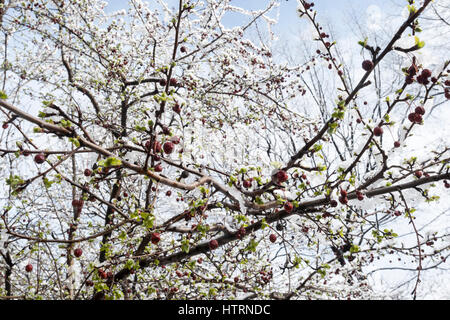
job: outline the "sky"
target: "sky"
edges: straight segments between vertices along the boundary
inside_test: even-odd
[[[314,7],[320,14],[324,18],[337,21],[348,18],[348,13],[353,10],[366,13],[367,9],[383,6],[383,10],[385,11],[395,7],[395,3],[404,3],[400,0],[317,0]],[[278,22],[276,30],[282,33],[292,31],[295,27],[300,25],[301,22],[296,13],[297,4],[297,0],[280,0],[280,6],[269,16],[274,17],[278,14]],[[232,0],[230,5],[241,7],[250,10],[254,10],[263,9],[271,1],[267,0]],[[117,0],[109,0],[107,9],[112,11],[124,8],[129,1]],[[244,16],[237,14],[226,18],[224,24],[238,24],[242,23]],[[178,0],[164,0],[170,8],[178,7]],[[153,0],[149,2],[151,6],[158,1]]]

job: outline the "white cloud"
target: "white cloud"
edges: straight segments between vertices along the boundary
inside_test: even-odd
[[[380,7],[376,5],[370,5],[366,10],[367,21],[366,22],[368,29],[372,31],[377,31],[381,30],[381,25],[383,16]]]

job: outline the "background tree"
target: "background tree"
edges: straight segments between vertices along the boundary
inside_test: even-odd
[[[448,232],[425,233],[417,226],[415,200],[434,202],[450,183],[448,141],[434,144],[426,154],[405,154],[406,147],[415,143],[415,131],[427,125],[426,114],[449,98],[448,60],[430,69],[426,62],[419,62],[416,56],[425,43],[420,37],[421,16],[435,8],[429,0],[408,4],[408,13],[388,38],[375,43],[368,37],[359,41],[362,57],[355,75],[326,29],[319,22],[314,3],[298,1],[298,15],[312,26],[318,48],[301,64],[281,62],[273,55],[270,42],[261,33],[259,20],[269,27],[274,23],[269,14],[280,3],[268,0],[265,10],[251,11],[231,5],[230,1],[178,1],[175,9],[160,0],[156,9],[139,0],[131,0],[126,10],[110,13],[103,1],[91,0],[62,1],[38,0],[26,2],[2,1],[3,73],[0,108],[3,119],[0,154],[2,163],[1,267],[4,278],[0,293],[4,298],[51,299],[124,299],[335,298],[383,298],[371,286],[367,275],[378,258],[388,255],[410,259],[415,266],[412,296],[417,297],[423,270],[440,267],[448,257]],[[227,29],[222,21],[231,11],[249,16],[249,23]],[[394,227],[404,220],[416,238],[413,244],[401,240]],[[388,58],[400,52],[398,66]],[[373,104],[364,98],[374,92],[377,98]],[[312,97],[318,112],[310,112]],[[412,46],[404,46],[408,39],[413,39]],[[254,30],[260,39],[249,36]]]

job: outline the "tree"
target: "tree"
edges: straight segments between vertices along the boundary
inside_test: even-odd
[[[278,63],[266,41],[253,41],[246,35],[261,20],[271,26],[270,11],[279,4],[270,0],[263,11],[250,11],[230,5],[230,1],[179,0],[173,9],[160,0],[156,9],[139,0],[130,0],[127,10],[109,13],[104,2],[96,0],[38,0],[26,2],[2,1],[1,21],[3,37],[3,86],[0,103],[4,128],[1,138],[2,184],[1,246],[3,284],[0,293],[5,298],[48,299],[162,299],[295,298],[377,298],[368,280],[367,269],[382,256],[392,254],[413,258],[416,267],[412,295],[416,297],[423,268],[435,268],[448,258],[448,233],[440,232],[424,236],[415,223],[417,212],[412,202],[420,197],[424,202],[436,201],[449,185],[449,144],[434,145],[432,153],[420,155],[402,154],[402,146],[415,143],[414,131],[427,124],[424,116],[431,111],[430,103],[449,99],[448,60],[432,70],[417,61],[414,55],[425,45],[420,36],[420,17],[432,7],[431,0],[408,1],[408,16],[383,45],[374,45],[369,38],[359,41],[365,58],[360,60],[361,77],[352,78],[334,42],[319,23],[313,2],[299,1],[298,14],[313,26],[320,49],[303,66]],[[301,110],[310,103],[311,83],[307,78],[317,60],[325,62],[328,81],[338,81],[336,91],[319,102],[320,117]],[[379,92],[380,103],[364,103],[364,95],[385,79],[377,77],[386,59],[395,52],[407,53],[399,70],[389,70],[397,77],[388,94]],[[406,220],[417,239],[411,246],[396,242],[395,224]],[[249,15],[249,23],[230,29],[220,23],[229,11]],[[409,32],[416,40],[410,48],[397,45]]]

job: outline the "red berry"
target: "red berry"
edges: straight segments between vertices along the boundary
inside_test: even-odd
[[[31,272],[33,270],[33,266],[31,264],[27,264],[25,267],[25,271],[27,272]]]
[[[218,244],[217,240],[214,239],[210,241],[209,243],[209,247],[212,251],[213,250],[217,249],[219,245]]]
[[[397,148],[398,148],[402,145],[401,144],[399,141],[395,141],[394,143],[394,147]]]
[[[287,202],[284,204],[284,208],[287,212],[291,212],[292,211],[294,206],[293,205],[291,202]]]
[[[45,162],[46,158],[44,154],[42,153],[37,154],[34,158],[35,162],[39,164],[41,164]]]
[[[414,173],[417,178],[421,178],[423,173],[421,172],[423,171],[418,170],[416,171],[414,172],[416,173]]]
[[[184,53],[187,51],[186,47],[184,46],[183,45],[180,49],[181,52]]]
[[[401,214],[401,212],[397,210],[394,212],[395,217],[396,216],[400,216]]]
[[[423,119],[421,115],[417,113],[415,113],[415,123],[421,124],[419,123],[421,123]]]
[[[423,106],[419,106],[415,108],[415,113],[420,115],[424,115],[425,114],[425,110]]]
[[[172,86],[176,86],[177,84],[177,80],[175,78],[171,78],[169,84]]]
[[[342,197],[347,197],[347,191],[343,189],[342,190],[341,188],[340,193]]]
[[[356,193],[355,191],[358,200],[361,201],[365,198],[364,197],[363,193],[357,190]]]
[[[431,75],[432,74],[430,70],[428,69],[423,69],[422,74],[423,77],[425,78],[429,78]]]
[[[252,183],[251,182],[250,180],[244,180],[243,183],[243,187],[246,188],[250,188]]]
[[[337,207],[338,204],[336,200],[331,200],[330,202],[330,206],[333,207]]]
[[[277,236],[274,234],[270,234],[269,239],[272,243],[275,243],[277,239]]]
[[[3,129],[7,129],[9,125],[7,124],[9,123],[3,123],[2,127]]]
[[[152,145],[152,148],[151,148],[154,153],[159,153],[161,150],[161,145],[159,141],[154,141]],[[150,140],[148,140],[145,144],[145,147],[148,151],[150,148]]]
[[[417,77],[416,79],[418,83],[425,85],[429,84],[429,82],[428,78],[423,75],[425,74],[422,74],[418,76]]]
[[[382,128],[377,126],[378,127],[375,127],[373,131],[375,136],[381,136],[383,134],[383,130]]]
[[[166,192],[166,196],[171,196],[172,193],[171,190],[169,190]]]
[[[445,93],[444,94],[446,99],[450,99],[450,91],[445,91]]]
[[[364,60],[362,63],[362,67],[365,71],[369,71],[373,69],[374,65],[372,61],[368,60]]]
[[[280,183],[284,182],[288,180],[288,176],[286,172],[283,170],[279,170],[276,175],[276,176],[278,183]]]
[[[159,243],[160,239],[160,234],[155,232],[151,234],[151,241],[154,245],[155,244]]]
[[[100,278],[105,279],[107,278],[107,274],[103,269],[99,269],[98,271]]]
[[[238,239],[242,239],[246,234],[246,229],[244,227],[240,227],[239,230],[238,230],[236,235]]]
[[[83,252],[81,248],[78,248],[74,250],[74,255],[75,257],[79,257],[81,256]]]
[[[346,197],[341,196],[340,198],[339,196],[339,200],[343,205],[344,203],[344,205],[348,203],[348,198]]]
[[[161,164],[157,164],[154,168],[155,172],[162,172],[163,170],[163,168]]]
[[[164,152],[168,154],[172,153],[174,149],[174,144],[172,142],[168,141],[169,142],[164,143],[163,148]]]
[[[91,170],[87,168],[84,170],[84,174],[87,178],[88,177],[92,175],[92,170]]]

